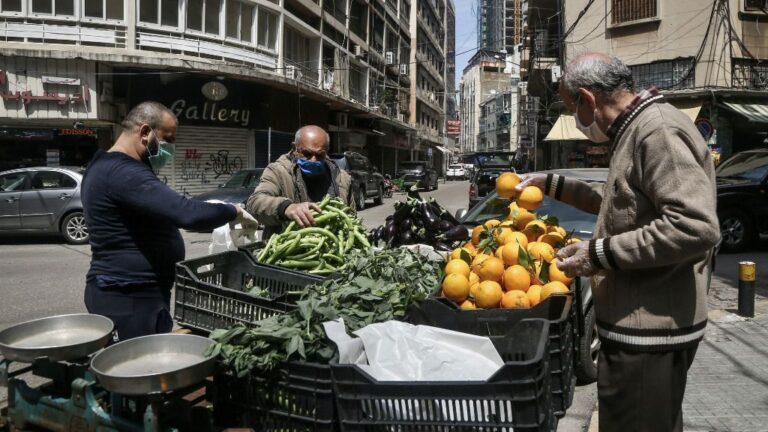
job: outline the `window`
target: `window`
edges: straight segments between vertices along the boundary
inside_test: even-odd
[[[74,0],[32,0],[30,4],[32,14],[41,14],[63,16],[74,16]],[[4,1],[4,4],[12,5],[16,2]]]
[[[187,28],[211,34],[218,35],[220,34],[219,18],[221,9],[221,0],[189,0],[187,4]]]
[[[13,173],[0,176],[0,192],[9,192],[13,191],[24,190],[25,182],[27,175],[23,173]]]
[[[761,61],[750,59],[742,59],[734,58],[733,63],[732,86],[739,88],[748,88],[760,90],[768,90],[768,65],[759,63]]]
[[[0,0],[0,12],[22,12],[22,0]]]
[[[768,0],[745,0],[745,11],[752,11],[763,12],[768,13]]]
[[[657,4],[656,0],[612,0],[611,7],[612,24],[619,24],[651,18],[657,17]]]
[[[124,20],[123,10],[124,12],[124,0],[84,0],[83,7],[83,15],[87,18],[91,18],[113,20]]]
[[[267,11],[259,7],[258,16],[258,45],[271,50],[276,50],[277,29],[278,23],[278,16]]]
[[[179,0],[141,0],[139,3],[139,22],[146,23],[174,27],[179,27]]]
[[[310,40],[290,27],[286,26],[285,31],[285,44],[283,48],[286,57],[291,60],[298,62],[302,65],[307,64],[307,62],[310,58]]]
[[[41,171],[34,174],[32,178],[32,189],[51,189],[74,188],[77,186],[76,181],[68,175],[54,171]]]
[[[643,89],[655,86],[661,90],[666,89],[693,88],[695,81],[695,70],[693,57],[680,59],[653,62],[653,63],[629,66],[635,81],[636,88]]]
[[[254,6],[234,0],[227,0],[226,17],[226,36],[232,38],[238,39],[247,42],[251,42],[252,38]]]

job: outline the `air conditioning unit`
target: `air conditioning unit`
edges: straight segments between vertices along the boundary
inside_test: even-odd
[[[299,77],[300,72],[298,68],[293,65],[289,65],[285,67],[285,76],[290,79],[297,80]]]
[[[336,125],[341,128],[347,128],[348,126],[348,115],[345,113],[337,113],[336,116]]]
[[[395,53],[391,51],[387,51],[385,54],[386,65],[391,65],[395,64]]]
[[[404,123],[406,122],[405,115],[402,113],[398,113],[397,116],[397,120]]]
[[[358,45],[354,45],[353,48],[354,55],[357,57],[363,57],[365,54],[364,48]]]
[[[408,64],[400,64],[400,75],[408,75]]]

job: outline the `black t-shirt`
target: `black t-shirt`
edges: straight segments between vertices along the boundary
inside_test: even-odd
[[[235,218],[237,212],[233,206],[224,204],[213,204],[186,198],[174,191],[161,181],[145,163],[134,159],[123,153],[98,151],[91,161],[84,175],[81,192],[86,222],[89,230],[92,254],[91,265],[87,275],[88,282],[96,281],[102,288],[153,285],[169,288],[173,284],[175,264],[185,258],[184,244],[178,228],[205,230],[221,226]]]

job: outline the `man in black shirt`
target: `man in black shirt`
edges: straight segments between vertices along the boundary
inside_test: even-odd
[[[170,332],[173,324],[170,312],[170,291],[173,283],[175,263],[184,259],[185,249],[179,229],[212,229],[232,221],[255,227],[255,220],[239,207],[227,204],[211,204],[186,198],[171,189],[156,176],[156,171],[172,158],[178,120],[167,107],[155,102],[144,102],[132,109],[122,123],[124,129],[117,141],[108,151],[98,151],[85,172],[82,187],[82,197],[86,222],[89,228],[92,259],[86,279],[85,302],[88,312],[108,316],[115,324],[115,341],[156,333]]]

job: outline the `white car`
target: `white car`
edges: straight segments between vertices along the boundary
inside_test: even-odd
[[[466,179],[466,172],[464,166],[460,164],[449,165],[446,175],[448,180],[453,179]]]

